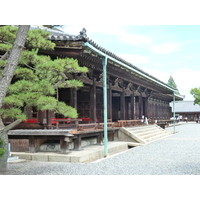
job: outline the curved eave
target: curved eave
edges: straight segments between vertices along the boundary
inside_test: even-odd
[[[175,100],[180,101],[184,99],[186,97],[182,95],[175,94]]]
[[[144,79],[149,81],[158,86],[164,88],[170,92],[171,93],[176,92],[176,89],[175,89],[164,83],[153,77],[142,71],[137,69],[137,68],[126,64],[121,61],[120,61],[112,56],[111,56],[105,51],[101,51],[89,43],[88,42],[84,42],[83,45],[85,47],[99,55],[103,57],[107,57],[107,58],[115,63],[120,65],[120,66],[125,68],[131,71],[132,71],[139,76]],[[182,99],[182,96],[175,95],[177,100],[180,99]]]

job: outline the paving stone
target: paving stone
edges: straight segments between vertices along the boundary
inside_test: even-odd
[[[35,161],[49,161],[49,155],[41,154],[35,153],[37,154],[33,154],[32,156],[32,160]]]

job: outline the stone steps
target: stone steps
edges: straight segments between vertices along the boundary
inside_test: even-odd
[[[159,139],[161,139],[170,135],[171,135],[171,133],[160,127],[156,125],[147,125],[149,126],[131,127],[124,127],[120,128],[120,130],[122,133],[127,135],[130,139],[130,145],[131,143],[131,139],[135,140],[134,141],[132,147],[133,146],[140,146],[135,144],[134,143],[135,141],[142,145],[155,141]]]

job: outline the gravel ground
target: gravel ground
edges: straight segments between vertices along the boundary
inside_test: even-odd
[[[8,164],[8,171],[3,175],[200,175],[200,124],[192,123],[188,123],[176,127],[177,133],[164,139],[140,147],[136,147],[117,155],[106,158],[93,163],[79,164],[44,162],[29,161],[24,163]],[[173,128],[167,128],[167,130],[173,130]]]

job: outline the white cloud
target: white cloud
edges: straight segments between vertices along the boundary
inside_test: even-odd
[[[153,76],[161,81],[165,83],[167,83],[170,76],[170,74],[169,73],[154,69],[146,68],[142,70],[144,70],[144,71]]]
[[[190,90],[193,88],[197,87],[198,89],[200,86],[199,78],[200,76],[200,71],[197,71],[184,68],[186,69],[179,69],[172,72],[172,76],[174,80],[181,95],[185,95],[184,101],[185,100],[194,100],[193,96],[190,94]],[[170,76],[170,74],[165,72],[153,69],[147,68],[143,70],[156,78],[157,78],[162,81],[162,82],[167,83]]]
[[[127,54],[119,54],[119,58],[120,57],[128,62],[129,62],[134,65],[141,64],[147,64],[151,62],[149,60],[148,57],[139,55]]]
[[[140,34],[142,35],[137,34],[133,34],[122,32],[123,33],[119,34],[120,39],[124,42],[131,44],[135,46],[137,46],[141,44],[148,44],[146,45],[152,44],[152,40],[148,37],[144,35]]]
[[[178,51],[180,47],[181,46],[177,43],[165,43],[163,44],[157,45],[150,47],[150,49],[153,53],[158,54],[167,54]]]
[[[183,100],[192,100],[194,99],[192,95],[190,94],[190,90],[193,88],[197,87],[198,89],[200,86],[199,78],[200,76],[200,71],[190,70],[192,69],[188,69],[184,68],[186,69],[180,69],[173,72],[172,75],[174,79],[175,83],[176,83],[180,93],[183,95],[185,95],[185,99]]]
[[[197,71],[189,69],[184,68],[182,69],[178,69],[171,73],[174,80],[176,84],[180,94],[185,96],[184,100],[194,100],[193,96],[190,94],[190,90],[193,88],[198,88],[200,87],[200,83],[199,79],[200,75],[200,71]],[[157,78],[162,81],[162,82],[167,83],[170,76],[170,74],[169,73],[153,69],[147,68],[143,70],[156,78]]]

